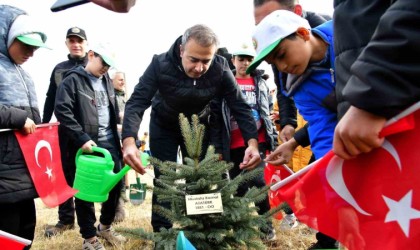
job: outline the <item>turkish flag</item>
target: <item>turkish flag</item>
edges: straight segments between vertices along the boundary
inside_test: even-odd
[[[350,250],[377,249],[419,249],[420,237],[420,176],[419,172],[420,130],[420,111],[416,111],[383,129],[382,134],[386,137],[383,146],[366,154],[362,154],[354,159],[346,161],[334,155],[332,151],[314,164],[310,170],[300,176],[299,180],[295,179],[287,185],[277,189],[279,198],[289,203],[300,222],[304,223],[313,228],[336,239]]]
[[[264,169],[264,177],[266,185],[270,186],[284,179],[289,176],[293,173],[293,171],[285,165],[275,166],[271,164],[266,164],[265,168]],[[278,195],[278,190],[274,191],[270,189],[268,193],[269,202],[271,209],[275,208],[281,205],[283,201],[282,201]],[[283,216],[281,212],[277,212],[273,217],[278,220],[282,220]]]
[[[0,230],[0,245],[1,249],[14,250],[22,250],[24,247],[29,245],[30,243],[31,245],[31,241],[12,234]]]
[[[17,138],[36,189],[40,197],[45,204],[50,207],[55,207],[62,203],[74,195],[78,191],[68,186],[62,169],[60,149],[58,138],[58,123],[53,124],[43,124],[38,126],[34,133],[25,135],[17,131],[15,133]]]

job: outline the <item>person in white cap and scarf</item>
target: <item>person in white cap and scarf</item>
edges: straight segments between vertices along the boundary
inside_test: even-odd
[[[34,83],[30,75],[20,66],[35,54],[34,53],[39,47],[46,47],[45,43],[47,36],[36,26],[36,22],[25,11],[9,5],[0,5],[0,129],[10,129],[19,130],[27,135],[34,132],[37,124],[41,123]],[[32,241],[34,237],[36,222],[36,213],[34,199],[38,197],[23,155],[13,131],[0,132],[0,230],[7,232]],[[24,247],[29,250],[31,245]]]

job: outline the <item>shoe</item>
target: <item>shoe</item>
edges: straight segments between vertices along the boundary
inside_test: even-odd
[[[276,232],[272,225],[269,225],[269,228],[266,230],[261,230],[261,231],[263,234],[264,235],[260,238],[264,241],[272,241],[276,240],[277,236],[276,237]]]
[[[114,222],[122,222],[125,218],[126,215],[124,207],[124,202],[122,198],[120,198],[117,205],[114,220]]]
[[[290,230],[298,226],[298,222],[297,219],[293,213],[291,214],[286,214],[283,219],[280,225],[281,230]]]
[[[84,240],[82,247],[83,250],[105,250],[105,248],[102,244],[98,239],[93,240],[95,241],[90,242],[86,240]]]
[[[47,226],[46,230],[45,231],[45,237],[52,237],[67,230],[71,230],[74,229],[74,223],[70,224],[64,224],[60,222],[59,222],[54,226]]]
[[[270,229],[265,235],[263,239],[265,241],[272,241],[276,240],[277,236],[276,235],[276,231],[274,229]]]
[[[325,249],[330,249],[332,250],[339,249],[336,245],[330,246],[325,246],[320,243],[321,242],[315,242],[317,243],[313,243],[307,250]]]
[[[99,229],[100,225],[98,225],[97,230],[97,235],[100,237],[104,238],[106,241],[115,246],[117,246],[127,241],[125,237],[120,234],[116,233],[113,227],[111,227],[107,229],[101,230]]]

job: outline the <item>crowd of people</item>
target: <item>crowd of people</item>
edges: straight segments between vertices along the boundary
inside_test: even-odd
[[[7,5],[0,5],[0,129],[14,129],[26,134],[34,133],[37,124],[50,122],[53,113],[59,122],[59,139],[63,170],[69,186],[73,184],[76,168],[74,159],[77,151],[92,152],[93,145],[105,148],[111,153],[116,173],[125,163],[141,175],[146,173],[139,151],[145,152],[162,161],[178,161],[179,149],[182,155],[186,154],[178,119],[180,113],[188,117],[196,114],[207,129],[202,149],[213,144],[221,159],[233,162],[234,166],[226,177],[233,178],[242,172],[264,167],[266,163],[277,165],[292,163],[300,168],[322,157],[330,150],[343,159],[351,159],[381,146],[384,139],[378,135],[387,120],[420,100],[420,87],[415,82],[420,75],[419,64],[420,47],[416,45],[420,32],[416,26],[407,25],[420,19],[420,5],[417,1],[403,0],[388,1],[334,0],[334,18],[303,10],[296,0],[254,0],[255,27],[253,36],[232,51],[219,54],[219,38],[211,28],[203,24],[197,24],[187,28],[183,34],[176,38],[167,52],[156,55],[141,76],[131,95],[127,97],[125,73],[118,69],[110,76],[108,70],[116,65],[114,54],[106,42],[88,46],[87,33],[81,27],[70,27],[66,34],[66,45],[69,52],[67,60],[56,65],[52,71],[42,117],[38,105],[33,78],[21,67],[40,48],[46,48],[47,36],[40,25],[21,9]],[[0,230],[31,240],[35,238],[36,217],[34,199],[38,197],[22,153],[13,131],[0,132]],[[125,177],[110,192],[108,200],[101,204],[101,211],[98,226],[93,203],[76,198],[70,198],[59,206],[57,223],[46,228],[45,237],[57,237],[62,231],[74,229],[76,217],[82,239],[81,246],[84,250],[105,249],[101,238],[113,245],[122,245],[127,239],[112,228],[114,222],[124,220],[124,205],[129,180]],[[136,1],[94,0],[95,4],[116,12],[128,12]],[[272,66],[276,91],[276,113],[264,73],[257,68],[263,60]],[[339,243],[318,231],[316,241],[309,249],[335,249]],[[158,213],[152,212],[151,223],[154,232],[173,227],[171,222]],[[244,195],[251,186],[264,187],[263,175],[240,186],[237,195]],[[149,131],[139,138],[139,130],[145,111],[151,106]],[[312,157],[302,157],[294,161],[298,146],[309,147]],[[272,224],[263,233],[265,242],[276,239],[276,230]],[[291,229],[297,223],[290,208],[285,210],[287,223]],[[256,205],[259,213],[266,213],[270,208],[268,198]],[[160,202],[153,194],[152,204],[169,208],[170,204]],[[159,178],[161,174],[158,168],[154,168],[155,179]]]

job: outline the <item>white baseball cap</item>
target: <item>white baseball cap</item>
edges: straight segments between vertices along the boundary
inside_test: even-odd
[[[293,12],[285,10],[278,10],[271,13],[264,18],[255,28],[253,35],[253,39],[254,47],[257,53],[257,55],[246,71],[248,73],[252,72],[264,59],[270,52],[274,50],[281,41],[286,37],[296,32],[298,28],[302,27],[310,30],[310,26],[307,20],[301,17]]]
[[[232,54],[233,55],[242,55],[254,57],[256,56],[255,50],[250,44],[244,43],[242,45],[235,50]]]
[[[100,55],[103,60],[104,60],[106,64],[110,65],[112,67],[116,67],[115,59],[115,55],[112,50],[110,45],[106,43],[96,43],[90,47],[90,51],[91,50]]]
[[[51,49],[44,43],[46,39],[45,35],[44,38],[38,33],[30,33],[28,34],[23,34],[16,37],[16,39],[17,39],[26,44],[36,47],[41,47]]]

